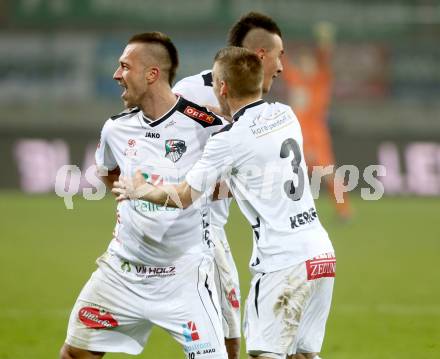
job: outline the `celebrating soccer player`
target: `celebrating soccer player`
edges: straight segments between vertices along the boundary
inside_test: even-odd
[[[217,291],[220,297],[223,322],[223,327],[225,334],[225,342],[229,359],[239,359],[241,329],[240,320],[240,293],[238,273],[236,267],[224,229],[229,213],[230,199],[225,199],[221,201],[214,201],[211,206],[211,232],[214,248]],[[263,14],[252,12],[241,17],[232,27],[229,32],[228,45],[233,46],[244,47],[256,53],[262,61],[264,70],[263,90],[265,93],[269,91],[273,80],[282,70],[281,57],[283,53],[283,44],[279,27],[271,18]],[[218,108],[219,104],[213,92],[212,75],[212,70],[205,70],[199,74],[182,79],[174,86],[173,90],[187,99],[204,106],[208,105],[212,108]]]
[[[172,206],[188,207],[206,191],[211,192],[213,187],[222,180],[226,181],[241,210],[253,228],[253,252],[249,267],[254,275],[246,304],[244,329],[247,351],[250,357],[283,359],[287,355],[297,358],[317,358],[321,349],[332,295],[336,263],[333,247],[327,233],[320,223],[310,188],[303,150],[303,141],[300,126],[296,117],[289,106],[278,103],[269,104],[261,100],[264,74],[262,63],[257,55],[244,48],[230,47],[217,52],[213,69],[213,89],[223,111],[230,114],[233,122],[211,137],[207,143],[202,157],[186,175],[186,180],[178,185],[156,185],[146,182],[138,171],[134,179],[120,178],[113,190],[120,200],[142,198],[157,204],[167,203]]]
[[[157,325],[171,334],[182,346],[188,358],[227,359],[217,294],[214,287],[213,263],[209,239],[209,219],[203,202],[187,209],[172,208],[137,199],[118,203],[117,220],[113,238],[105,254],[98,259],[98,267],[81,292],[71,313],[66,342],[61,350],[61,359],[86,358],[100,358],[107,352],[121,352],[139,355],[147,341],[153,325]],[[175,95],[170,88],[178,63],[177,51],[170,39],[162,33],[154,32],[135,35],[130,40],[119,60],[119,65],[113,77],[123,88],[122,98],[128,110],[107,120],[102,130],[101,141],[96,153],[97,165],[115,173],[130,176],[134,168],[141,168],[143,178],[152,183],[180,183],[194,163],[201,157],[203,148],[210,135],[221,126],[221,120],[204,108]]]

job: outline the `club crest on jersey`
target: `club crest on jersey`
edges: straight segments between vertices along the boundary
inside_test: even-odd
[[[182,156],[186,151],[187,147],[186,146],[185,141],[176,139],[170,139],[165,141],[165,157],[169,159],[174,162],[177,162]]]

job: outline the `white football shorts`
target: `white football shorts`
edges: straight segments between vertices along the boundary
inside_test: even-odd
[[[99,266],[82,290],[71,313],[68,327],[66,343],[74,347],[99,352],[121,352],[131,354],[138,354],[142,352],[154,324],[164,329],[182,346],[186,356],[191,359],[204,358],[214,359],[227,358],[218,299],[213,280],[213,262],[211,257],[200,255],[187,256],[170,267],[155,267],[136,264],[125,261],[113,254],[106,253],[98,261]]]
[[[290,355],[298,353],[320,353],[325,331],[325,327],[331,304],[336,265],[336,259],[333,253],[328,253],[285,269],[269,273],[258,273],[253,277],[249,294],[246,303],[244,323],[244,333],[246,340],[247,353],[255,355],[262,353],[273,353],[275,358],[284,358],[286,354]]]
[[[211,238],[214,243],[215,275],[215,285],[220,298],[220,304],[222,315],[223,330],[226,338],[241,338],[240,299],[239,278],[229,245],[227,241],[225,232],[223,227],[211,225],[210,230],[212,235]]]

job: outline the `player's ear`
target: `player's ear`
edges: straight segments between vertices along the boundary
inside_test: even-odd
[[[157,67],[151,67],[147,69],[146,77],[147,83],[150,84],[154,82],[159,78],[160,74],[160,69]]]
[[[266,49],[262,48],[257,48],[255,52],[260,59],[261,60],[263,60],[266,54]]]
[[[228,87],[225,81],[221,80],[220,83],[220,92],[219,90],[220,95],[224,97],[228,92]]]

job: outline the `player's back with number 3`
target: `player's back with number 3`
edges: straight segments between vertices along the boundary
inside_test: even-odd
[[[272,272],[307,260],[323,253],[332,252],[333,248],[326,231],[322,226],[318,218],[310,188],[302,147],[302,137],[299,123],[289,106],[278,103],[269,104],[263,101],[259,101],[245,107],[235,115],[233,124],[213,136],[209,141],[216,142],[224,142],[225,153],[218,151],[214,154],[222,162],[232,167],[232,174],[230,178],[229,185],[242,211],[253,227],[255,244],[251,262],[251,270],[258,272]]]

